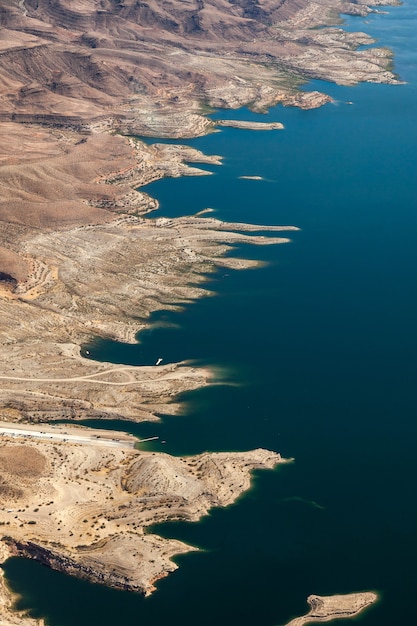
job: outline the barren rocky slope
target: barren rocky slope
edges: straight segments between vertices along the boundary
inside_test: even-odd
[[[0,344],[0,419],[12,422],[100,417],[136,420],[155,419],[156,412],[175,413],[177,393],[209,383],[210,372],[184,364],[128,368],[91,362],[80,355],[80,345],[98,335],[131,342],[155,309],[179,307],[208,293],[201,288],[206,275],[218,267],[247,268],[255,264],[224,255],[238,242],[271,245],[288,241],[276,233],[293,227],[269,227],[263,237],[258,226],[225,224],[204,215],[175,220],[143,218],[158,202],[136,189],[160,177],[206,174],[189,163],[221,164],[221,159],[179,145],[145,144],[134,136],[194,137],[215,129],[204,113],[208,107],[237,107],[248,103],[257,111],[279,102],[306,108],[320,106],[330,99],[324,94],[296,90],[310,76],[352,85],[356,81],[396,82],[390,70],[391,53],[383,48],[356,48],[373,40],[363,33],[347,33],[338,28],[338,13],[367,14],[367,4],[342,0],[192,0],[188,2],[113,0],[4,0],[0,6]],[[205,455],[188,459],[117,450],[110,452],[67,444],[35,443],[25,447],[4,437],[0,451],[0,521],[4,526],[1,559],[11,551],[36,558],[56,568],[116,586],[150,592],[154,581],[176,567],[168,557],[191,548],[142,532],[151,522],[174,518],[197,519],[212,506],[227,505],[249,486],[250,469],[274,466],[281,459],[275,452],[259,451],[235,454]],[[1,614],[10,607],[10,598],[0,594],[1,623],[20,623],[21,617]]]
[[[236,107],[246,103],[258,109],[280,102],[306,107],[319,106],[329,99],[323,94],[296,91],[305,78],[316,77],[350,84],[360,80],[396,82],[390,70],[391,53],[384,48],[356,48],[373,40],[363,33],[348,33],[336,27],[316,28],[338,22],[337,11],[363,14],[370,10],[364,3],[335,0],[262,0],[174,2],[148,2],[105,0],[5,0],[0,6],[0,189],[0,275],[11,285],[32,273],[30,261],[19,256],[21,238],[29,232],[108,222],[114,218],[113,213],[145,212],[156,205],[148,196],[135,191],[135,187],[165,175],[180,175],[187,169],[181,163],[205,158],[162,146],[151,148],[113,133],[178,137],[195,136],[210,131],[214,125],[202,113],[202,105]]]
[[[391,82],[395,80],[389,69],[391,54],[386,50],[377,48],[356,50],[359,45],[371,43],[371,39],[363,33],[346,33],[338,28],[314,29],[325,24],[338,24],[337,12],[365,14],[370,10],[366,3],[337,0],[201,0],[186,2],[119,0],[7,0],[0,9],[0,23],[3,28],[0,43],[0,120],[71,125],[75,128],[90,127],[97,122],[130,133],[183,137],[204,133],[209,122],[200,114],[201,104],[234,107],[249,103],[254,107],[261,108],[279,102],[307,107],[321,105],[327,96],[297,92],[296,88],[307,76],[349,84],[359,81]]]
[[[263,228],[241,224],[226,224],[207,217],[149,221],[134,217],[126,217],[110,224],[76,228],[60,232],[40,234],[27,239],[22,245],[25,254],[36,267],[32,276],[9,291],[5,286],[0,304],[3,323],[0,334],[4,359],[0,368],[0,396],[2,403],[16,419],[30,420],[66,418],[81,419],[102,417],[137,420],[152,419],[155,411],[173,412],[176,407],[171,400],[180,391],[192,389],[205,383],[210,373],[186,364],[175,364],[130,368],[129,372],[120,372],[118,367],[81,358],[79,345],[95,335],[111,336],[123,341],[134,341],[135,334],[145,323],[149,312],[162,308],[177,307],[208,293],[198,287],[207,272],[220,265],[231,268],[249,267],[255,263],[221,257],[232,244],[251,242],[262,246],[285,242],[285,238],[246,234],[242,231]],[[281,227],[266,227],[268,231],[281,231]],[[96,374],[101,372],[108,372],[98,380]]]
[[[155,581],[178,568],[170,557],[195,549],[179,541],[162,538],[144,531],[149,524],[176,519],[196,521],[213,507],[230,505],[250,484],[250,472],[257,468],[271,468],[283,461],[279,454],[260,450],[244,453],[202,454],[194,457],[176,458],[168,455],[59,442],[33,442],[28,446],[5,436],[0,451],[0,494],[3,506],[0,512],[0,523],[3,527],[2,557],[21,555],[35,559],[55,569],[121,589],[152,593]],[[0,581],[0,618],[12,624],[20,622],[9,611],[6,592]]]

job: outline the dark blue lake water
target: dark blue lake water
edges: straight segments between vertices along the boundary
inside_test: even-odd
[[[395,50],[395,69],[408,84],[399,86],[364,85],[349,88],[314,82],[307,87],[326,90],[337,102],[314,111],[277,108],[266,117],[245,111],[216,113],[218,117],[284,121],[286,131],[262,133],[229,129],[188,143],[208,153],[223,154],[224,166],[211,168],[213,176],[159,181],[146,190],[161,201],[159,215],[185,215],[211,206],[220,219],[265,224],[291,224],[301,227],[288,245],[238,248],[234,254],[269,262],[266,268],[242,272],[221,271],[207,284],[218,296],[201,300],[180,313],[159,312],[137,347],[103,342],[92,347],[94,358],[127,363],[190,360],[214,367],[219,384],[184,396],[182,414],[151,425],[132,426],[131,431],[143,436],[158,434],[167,444],[155,443],[152,449],[189,455],[205,450],[242,450],[262,446],[296,458],[295,463],[273,472],[257,472],[253,489],[231,508],[215,511],[199,524],[175,523],[156,528],[159,533],[198,545],[203,551],[179,558],[180,570],[159,584],[158,592],[147,599],[78,581],[27,561],[12,558],[5,567],[12,588],[22,594],[21,605],[53,626],[175,625],[274,626],[304,612],[307,595],[377,590],[382,601],[358,619],[363,626],[389,626],[415,623],[414,595],[417,582],[417,503],[415,495],[417,472],[417,365],[417,188],[416,177],[417,143],[417,3],[408,2],[384,15],[348,19],[347,28],[366,31]],[[241,180],[240,175],[261,175],[265,181]]]

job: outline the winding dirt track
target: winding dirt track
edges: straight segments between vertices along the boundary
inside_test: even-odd
[[[82,376],[62,378],[39,378],[23,377],[5,376],[1,375],[0,378],[2,380],[30,382],[49,382],[53,383],[58,382],[81,382],[85,380],[88,381],[97,377],[111,373],[123,371],[135,371],[136,367],[131,367],[127,366],[123,367],[110,369]],[[94,380],[95,383],[107,385],[120,386],[136,384],[140,384],[141,381],[132,379],[128,381],[114,382],[110,381]]]

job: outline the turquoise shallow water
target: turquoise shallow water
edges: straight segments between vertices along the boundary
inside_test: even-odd
[[[219,295],[195,303],[179,314],[161,312],[154,316],[154,327],[140,336],[141,344],[133,347],[105,342],[93,347],[93,357],[131,363],[192,359],[216,367],[219,379],[234,382],[237,386],[220,385],[184,396],[182,416],[163,418],[161,424],[131,427],[140,436],[157,434],[168,443],[152,446],[174,454],[191,454],[206,450],[241,450],[262,446],[296,457],[296,463],[273,472],[257,472],[252,491],[229,509],[215,511],[199,524],[167,524],[157,531],[202,547],[201,552],[179,558],[180,570],[160,583],[158,592],[148,599],[95,586],[50,571],[35,563],[14,559],[5,566],[12,588],[23,594],[22,605],[54,626],[134,624],[144,626],[212,624],[227,625],[275,626],[304,611],[306,598],[310,593],[328,594],[374,589],[381,593],[381,602],[358,620],[365,626],[414,624],[415,563],[417,558],[416,448],[417,260],[417,202],[416,167],[417,93],[416,4],[409,2],[382,15],[347,20],[347,28],[369,31],[396,51],[396,70],[409,84],[398,86],[364,85],[350,88],[315,82],[307,87],[327,90],[338,102],[315,111],[276,108],[266,118],[246,111],[217,113],[218,117],[284,121],[284,132],[259,133],[229,129],[188,143],[206,152],[225,155],[224,166],[211,168],[215,176],[161,181],[147,189],[161,201],[160,216],[190,214],[210,206],[221,219],[266,224],[295,224],[303,230],[292,235],[292,244],[264,248],[241,246],[235,253],[270,262],[263,270],[242,272],[219,272],[208,285]],[[263,175],[265,182],[240,180],[239,175]]]

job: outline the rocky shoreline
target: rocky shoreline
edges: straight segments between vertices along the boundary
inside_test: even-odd
[[[363,81],[398,83],[391,69],[392,53],[384,48],[359,48],[375,42],[364,33],[348,33],[338,28],[340,12],[363,15],[373,10],[367,3],[333,0],[324,5],[311,2],[225,3],[213,0],[213,12],[202,3],[149,2],[146,9],[132,0],[119,3],[33,0],[9,0],[0,9],[3,38],[0,43],[0,188],[0,311],[1,315],[0,418],[10,423],[96,418],[141,421],[178,411],[178,393],[210,384],[210,371],[184,363],[132,368],[127,372],[109,363],[98,364],[82,357],[79,346],[98,336],[134,343],[136,333],[147,325],[151,313],[161,308],[177,309],[209,293],[201,287],[216,268],[255,269],[257,263],[227,255],[238,244],[274,245],[289,241],[281,232],[297,230],[292,226],[263,227],[249,224],[227,224],[203,215],[176,219],[143,218],[159,204],[139,188],[165,176],[208,175],[196,163],[219,165],[222,158],[179,145],[142,142],[137,136],[180,138],[197,137],[216,130],[216,125],[269,130],[281,127],[237,121],[213,122],[208,116],[213,107],[232,108],[247,106],[258,112],[278,104],[309,109],[331,101],[325,93],[300,91],[300,86],[312,77],[348,85]],[[227,506],[250,487],[250,471],[283,463],[279,453],[260,450],[238,453],[207,454],[181,459],[165,455],[62,443],[33,442],[27,446],[3,436],[0,448],[0,489],[4,506],[0,520],[6,527],[0,547],[3,561],[12,553],[34,558],[56,569],[117,587],[151,594],[155,581],[177,568],[170,557],[193,548],[142,532],[154,522],[174,519],[197,520],[214,506]],[[10,611],[12,599],[3,585],[0,603],[1,623],[18,624],[25,618]]]
[[[391,52],[383,48],[359,48],[375,42],[364,33],[345,32],[340,28],[338,14],[365,15],[381,3],[375,0],[371,3],[337,0],[320,4],[305,0],[294,2],[268,2],[260,9],[255,3],[211,1],[209,6],[193,1],[186,5],[151,1],[147,9],[131,0],[127,0],[118,9],[110,2],[71,3],[67,0],[58,0],[53,5],[45,0],[11,0],[1,8],[5,34],[1,43],[0,72],[7,87],[0,93],[1,121],[24,125],[36,123],[46,128],[70,128],[75,132],[111,131],[131,135],[166,137],[194,137],[213,130],[213,122],[206,117],[201,103],[217,108],[235,108],[247,106],[259,111],[278,104],[312,109],[329,101],[327,94],[299,91],[303,82],[312,78],[346,84],[355,84],[361,81],[395,83],[399,80],[391,71]]]
[[[1,491],[4,507],[0,513],[0,523],[4,528],[2,542],[3,560],[9,556],[22,556],[36,560],[56,570],[116,588],[148,595],[154,591],[156,581],[178,568],[170,557],[196,549],[179,541],[163,538],[144,531],[150,525],[171,520],[197,521],[214,507],[229,505],[250,488],[252,470],[271,468],[286,462],[279,454],[260,449],[241,453],[207,453],[183,458],[131,449],[121,446],[107,447],[99,441],[95,444],[79,443],[69,440],[51,442],[31,439],[30,443],[20,443],[18,439],[5,435],[0,452]],[[59,427],[67,433],[80,431],[66,425]],[[83,433],[95,432],[84,428]]]

